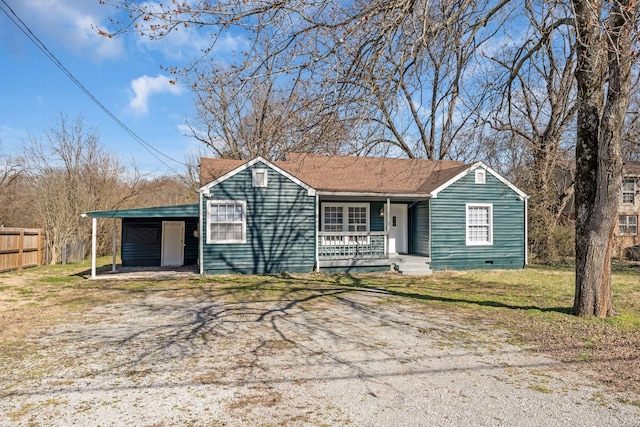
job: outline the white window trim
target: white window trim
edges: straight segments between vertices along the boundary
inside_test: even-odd
[[[366,233],[370,232],[370,203],[335,203],[331,202],[329,203],[321,203],[322,208],[321,211],[321,228],[324,233],[325,231],[325,207],[342,207],[343,215],[342,232],[349,232],[348,229],[349,224],[348,219],[348,207],[364,207],[366,210],[366,231],[362,232],[351,232],[354,233]]]
[[[493,203],[466,203],[465,208],[465,238],[467,246],[489,246],[493,245]],[[479,207],[483,208],[488,207],[489,209],[489,242],[478,242],[469,240],[469,208],[473,207]]]
[[[252,172],[252,183],[253,187],[268,187],[268,169],[264,168],[259,168],[261,169],[253,169]],[[258,185],[256,175],[263,172],[264,176],[264,182],[262,185]]]
[[[637,236],[638,234],[639,229],[638,231],[639,224],[638,215],[632,214],[619,214],[618,217],[618,232],[617,234],[621,236]],[[628,228],[628,227],[635,226],[637,232],[633,233],[626,233],[620,232],[620,226],[622,225]],[[630,225],[628,219],[625,224],[621,224],[620,221],[620,217],[624,217],[628,218],[633,217],[636,219],[636,223],[632,225]]]
[[[235,244],[242,243],[246,243],[246,228],[247,220],[246,201],[230,200],[209,200],[207,202],[206,225],[207,229],[206,242],[208,244],[228,244],[230,243]],[[211,238],[210,228],[212,223],[210,214],[211,210],[211,206],[215,204],[233,204],[242,206],[242,240],[215,240]]]
[[[475,184],[485,184],[486,182],[486,171],[483,169],[480,168],[475,170]]]
[[[635,205],[637,194],[637,183],[635,179],[623,179],[622,194],[622,199],[621,204],[628,205]],[[631,191],[624,191],[624,187],[625,181],[627,182],[631,182],[633,185],[633,190]],[[632,203],[624,202],[624,194],[632,194],[633,196],[633,201]]]

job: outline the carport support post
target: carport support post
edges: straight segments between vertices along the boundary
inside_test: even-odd
[[[97,246],[97,218],[93,217],[92,220],[92,242],[91,251],[92,255],[91,268],[91,278],[94,279],[96,278],[96,268]]]
[[[112,266],[112,272],[115,273],[116,271],[116,263],[117,241],[117,219],[114,218],[113,227],[113,235]]]

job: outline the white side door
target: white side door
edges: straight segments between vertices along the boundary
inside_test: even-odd
[[[182,266],[184,263],[184,241],[185,221],[163,221],[162,226],[162,238],[161,261],[161,266]]]
[[[389,254],[404,253],[408,253],[407,223],[407,214],[408,210],[406,204],[390,204],[389,237]]]

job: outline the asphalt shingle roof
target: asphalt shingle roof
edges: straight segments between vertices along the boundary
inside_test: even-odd
[[[421,159],[345,156],[333,156],[291,153],[285,161],[277,161],[273,163],[318,191],[402,194],[428,194],[471,166],[452,160],[432,161]],[[202,158],[200,166],[201,185],[205,185],[244,164],[245,160],[234,160]]]

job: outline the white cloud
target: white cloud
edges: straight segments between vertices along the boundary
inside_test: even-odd
[[[169,93],[176,96],[183,93],[183,87],[177,84],[172,84],[169,77],[161,75],[154,77],[143,75],[143,76],[133,80],[131,83],[131,87],[134,93],[129,105],[131,110],[137,114],[143,115],[148,113],[148,105],[150,96],[163,93]]]
[[[100,4],[96,1],[78,0],[22,0],[13,7],[15,11],[29,27],[45,44],[49,45],[52,40],[79,55],[83,55],[96,60],[118,57],[123,53],[123,40],[119,38],[108,39],[97,34],[95,28],[104,28],[103,22],[107,20],[110,14],[114,14],[114,9]]]

